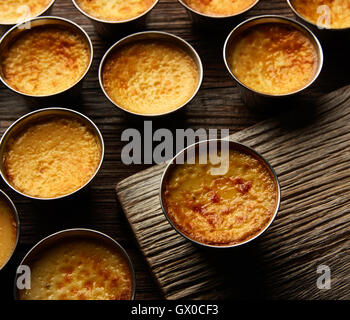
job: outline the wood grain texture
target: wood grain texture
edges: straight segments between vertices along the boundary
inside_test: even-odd
[[[100,60],[110,45],[120,38],[122,34],[116,34],[115,39],[105,40],[98,35],[89,21],[77,11],[70,0],[56,0],[51,14],[64,17],[77,23],[85,29],[91,38],[94,48],[94,58],[92,67],[84,81],[81,93],[75,101],[65,100],[57,101],[58,106],[73,108],[83,113],[94,121],[103,134],[106,150],[104,162],[100,171],[87,193],[80,199],[72,199],[58,206],[45,206],[21,197],[11,190],[0,179],[0,186],[14,201],[20,214],[21,222],[21,235],[19,245],[11,262],[6,269],[0,272],[0,296],[11,300],[13,281],[16,267],[28,250],[37,242],[47,235],[66,228],[79,227],[92,228],[106,233],[121,243],[129,253],[135,266],[137,279],[136,299],[152,299],[161,297],[158,289],[154,284],[143,257],[139,250],[119,204],[116,200],[114,188],[118,181],[149,167],[149,165],[140,165],[128,166],[121,163],[120,154],[124,144],[120,138],[124,129],[132,127],[142,130],[143,123],[130,119],[122,112],[110,104],[104,96],[98,84],[97,72]],[[187,40],[200,54],[204,67],[204,77],[202,86],[195,99],[180,113],[171,118],[153,122],[154,129],[165,127],[173,130],[177,128],[196,128],[215,129],[228,128],[232,134],[266,119],[267,115],[254,113],[242,104],[238,91],[225,68],[222,58],[222,48],[225,39],[233,25],[224,30],[212,34],[198,30],[192,26],[184,8],[174,0],[161,0],[148,17],[144,30],[158,30],[170,32]],[[333,45],[326,49],[325,66],[319,80],[310,91],[310,95],[319,96],[344,86],[349,83],[348,75],[350,71],[349,47],[340,42],[338,47]],[[8,126],[21,116],[39,107],[39,105],[32,106],[0,84],[0,135],[4,132]],[[261,0],[259,4],[250,12],[249,16],[272,13],[293,17],[285,0]]]
[[[204,250],[186,240],[173,229],[164,216],[160,207],[159,196],[160,178],[166,165],[160,165],[134,175],[119,183],[116,190],[124,211],[140,246],[166,298],[170,299],[189,298],[197,299],[210,298],[240,298],[244,297],[309,299],[323,298],[334,299],[350,299],[350,293],[350,205],[350,86],[324,97],[312,103],[305,103],[288,114],[277,119],[266,121],[232,135],[230,139],[246,144],[261,153],[275,169],[281,183],[282,195],[281,207],[277,217],[267,232],[247,246],[228,250]],[[332,272],[332,289],[328,291],[319,290],[316,286],[317,274],[317,267],[323,264],[329,266]],[[299,121],[302,116],[309,121]]]

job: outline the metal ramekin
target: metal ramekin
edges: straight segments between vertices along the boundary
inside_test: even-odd
[[[190,18],[195,25],[202,28],[211,28],[215,29],[225,26],[229,24],[237,23],[239,18],[243,17],[245,14],[258,4],[259,0],[257,0],[249,7],[241,12],[226,16],[216,16],[205,14],[195,10],[189,6],[182,0],[177,0],[186,10]]]
[[[19,21],[15,23],[5,23],[0,21],[0,33],[5,31],[6,30],[11,26],[16,25],[16,24],[25,22],[27,20],[29,20],[37,17],[43,15],[47,15],[50,13],[55,2],[55,0],[51,0],[49,4],[40,12],[36,15],[27,19],[24,19],[23,21]]]
[[[96,125],[86,116],[74,110],[63,108],[46,108],[44,109],[37,110],[23,116],[13,123],[5,132],[2,136],[0,142],[0,175],[10,188],[25,197],[35,200],[58,200],[72,195],[77,193],[86,187],[87,187],[97,174],[102,164],[104,156],[104,141],[101,133]],[[98,166],[93,176],[82,186],[78,189],[68,194],[62,196],[51,198],[39,198],[28,195],[21,192],[11,185],[6,176],[4,165],[4,156],[9,139],[19,133],[29,124],[47,118],[54,117],[56,116],[66,116],[80,121],[93,131],[99,141],[101,148],[101,158]]]
[[[85,72],[84,73],[75,84],[60,92],[47,95],[32,95],[21,92],[11,87],[5,80],[0,65],[0,79],[7,88],[24,97],[28,100],[37,104],[41,102],[44,103],[50,102],[57,103],[59,98],[68,97],[74,97],[78,95],[80,91],[80,86],[84,77],[86,76],[91,66],[93,59],[93,45],[88,35],[80,26],[73,22],[64,18],[51,16],[46,16],[44,17],[39,17],[17,25],[10,29],[0,40],[0,61],[2,55],[5,54],[8,49],[11,45],[18,37],[22,32],[26,32],[29,30],[25,28],[25,23],[30,23],[31,29],[36,27],[45,26],[59,26],[64,28],[68,28],[77,32],[85,39],[89,46],[90,50],[90,60]]]
[[[243,22],[233,29],[227,38],[224,45],[223,52],[223,57],[226,67],[240,90],[243,102],[248,106],[259,109],[263,109],[272,107],[283,100],[284,102],[288,98],[294,98],[299,94],[303,92],[313,84],[318,77],[323,67],[323,50],[321,45],[316,36],[305,26],[293,20],[282,16],[274,15],[264,15],[251,18]],[[286,94],[276,95],[262,93],[248,87],[240,81],[230,69],[228,63],[228,51],[232,41],[244,31],[257,25],[264,24],[266,23],[280,23],[293,26],[309,38],[315,47],[318,55],[318,67],[312,80],[305,86],[297,91]]]
[[[294,7],[291,0],[287,0],[287,2],[290,8],[294,13],[298,20],[302,22],[304,24],[311,30],[323,41],[331,41],[333,40],[338,41],[340,37],[344,39],[345,41],[350,34],[350,27],[346,28],[337,29],[331,28],[327,29],[325,28],[321,28],[314,23],[310,21],[305,17],[300,14]]]
[[[161,116],[168,115],[182,108],[190,102],[195,96],[199,90],[202,83],[203,77],[203,68],[201,60],[198,54],[192,46],[187,42],[181,38],[169,33],[157,31],[146,31],[144,32],[136,33],[128,36],[120,40],[113,45],[108,50],[103,57],[100,64],[99,69],[99,81],[101,88],[105,95],[111,103],[120,109],[132,115],[144,117],[156,117]],[[110,54],[127,44],[144,40],[157,40],[166,41],[175,45],[183,50],[192,58],[195,63],[197,67],[199,78],[197,87],[195,91],[191,97],[182,105],[175,109],[165,113],[157,114],[139,114],[128,110],[123,108],[117,104],[110,98],[108,94],[105,90],[103,84],[103,72],[104,64]]]
[[[237,150],[250,155],[257,159],[262,164],[263,164],[270,174],[274,182],[276,190],[276,207],[273,215],[269,223],[265,227],[264,229],[254,236],[243,242],[235,244],[223,245],[214,245],[198,242],[182,232],[170,218],[167,213],[164,202],[164,192],[168,177],[171,171],[176,165],[176,161],[180,160],[180,165],[187,157],[188,152],[195,152],[197,156],[200,147],[204,144],[208,146],[213,143],[217,146],[217,150],[221,149],[221,140],[217,139],[207,140],[201,141],[187,147],[180,152],[169,162],[164,171],[161,180],[159,191],[160,202],[162,210],[166,218],[175,230],[186,239],[197,245],[208,248],[224,248],[224,249],[236,247],[246,244],[262,235],[267,230],[274,220],[278,212],[281,200],[281,190],[278,178],[274,170],[266,159],[256,151],[249,147],[240,143],[228,140],[230,150]]]
[[[79,7],[75,0],[72,1],[77,10],[91,21],[94,26],[96,30],[101,36],[109,38],[114,38],[122,33],[129,32],[130,30],[134,30],[142,27],[145,23],[147,15],[151,12],[154,7],[158,4],[159,0],[155,0],[151,7],[141,14],[133,18],[125,20],[119,21],[113,21],[103,20],[92,16],[88,14]]]
[[[109,236],[101,232],[95,230],[82,228],[76,228],[72,229],[68,229],[57,232],[48,236],[37,243],[25,256],[19,266],[25,265],[30,267],[31,263],[37,259],[40,255],[51,247],[63,241],[71,239],[86,239],[97,240],[97,241],[113,248],[118,252],[121,253],[128,263],[132,279],[132,293],[131,300],[135,300],[136,286],[136,278],[135,271],[133,265],[129,256],[125,250],[119,243]],[[19,291],[16,284],[17,280],[17,276],[16,275],[14,283],[14,296],[16,300],[20,300]]]
[[[6,193],[1,190],[0,191],[0,199],[3,199],[8,205],[11,210],[14,217],[16,221],[17,229],[17,233],[15,245],[13,249],[12,253],[8,259],[3,266],[0,266],[0,273],[2,269],[4,269],[7,264],[11,259],[15,251],[19,240],[20,232],[20,224],[19,215],[17,210],[14,204],[10,198],[8,197]]]

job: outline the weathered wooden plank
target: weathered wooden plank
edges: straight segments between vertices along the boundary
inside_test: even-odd
[[[245,248],[215,252],[201,249],[193,245],[175,232],[165,218],[160,207],[158,191],[160,182],[160,178],[165,166],[160,165],[134,175],[119,183],[116,190],[126,216],[134,232],[139,245],[166,298],[170,299],[187,298],[197,298],[239,297],[241,292],[250,297],[263,295],[269,298],[315,298],[350,299],[350,277],[348,271],[350,267],[350,160],[350,86],[321,98],[315,104],[312,122],[297,128],[291,128],[284,125],[283,118],[266,121],[232,135],[231,139],[249,145],[264,155],[275,168],[280,180],[282,189],[282,202],[280,212],[270,229],[261,237]],[[333,289],[326,292],[316,289],[316,267],[320,264],[325,264],[331,267],[333,278]],[[249,284],[250,288],[248,292],[241,287]],[[294,109],[298,116],[303,116],[299,109]],[[241,286],[229,287],[236,282],[240,282]],[[304,105],[305,109],[312,105]],[[251,257],[252,252],[257,256]]]

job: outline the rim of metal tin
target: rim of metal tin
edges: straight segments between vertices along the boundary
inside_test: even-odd
[[[243,14],[247,12],[257,5],[258,4],[260,0],[256,0],[252,5],[240,12],[236,13],[232,15],[227,15],[223,16],[219,15],[220,16],[211,15],[202,13],[194,9],[189,6],[182,0],[178,0],[179,3],[188,10],[195,14],[208,18],[216,19],[220,19],[231,18],[236,17]]]
[[[52,94],[46,95],[33,95],[24,93],[13,88],[6,82],[3,78],[1,70],[0,71],[0,79],[3,84],[9,89],[14,92],[22,96],[32,98],[48,98],[62,94],[68,91],[78,84],[86,76],[90,69],[93,61],[93,45],[90,38],[84,29],[74,22],[65,18],[60,17],[56,16],[42,16],[33,18],[21,23],[16,25],[11,28],[1,37],[0,42],[0,49],[1,45],[8,35],[9,36],[14,31],[27,23],[31,23],[33,22],[48,19],[46,20],[60,21],[66,23],[72,27],[77,29],[86,40],[89,46],[90,50],[90,58],[89,63],[85,71],[77,81],[69,87],[61,91]],[[44,26],[46,24],[43,24],[36,27]],[[24,32],[27,30],[23,27]],[[1,58],[1,51],[0,56]]]
[[[56,0],[51,0],[51,2],[42,10],[37,14],[29,18],[19,22],[12,23],[5,23],[0,21],[0,25],[5,26],[15,25],[20,24],[27,22],[32,19],[34,19],[40,16],[50,9],[52,7]]]
[[[97,18],[87,13],[77,4],[75,0],[72,0],[73,3],[77,10],[82,14],[88,18],[97,22],[109,24],[113,25],[114,24],[116,25],[134,21],[144,16],[148,13],[158,4],[159,0],[155,0],[151,7],[149,8],[144,12],[137,16],[126,20],[114,21],[105,20]]]
[[[7,185],[13,190],[17,193],[27,198],[34,200],[42,200],[46,201],[63,199],[81,191],[83,188],[87,187],[96,176],[100,169],[102,165],[104,158],[105,149],[103,137],[100,131],[96,125],[91,119],[79,112],[71,109],[65,108],[54,107],[52,108],[45,108],[41,109],[28,113],[21,117],[17,120],[5,131],[0,140],[0,155],[1,159],[0,170],[0,175]],[[101,147],[101,156],[99,164],[95,171],[93,175],[86,183],[76,190],[68,194],[56,197],[50,198],[43,198],[31,196],[21,192],[9,183],[4,172],[3,167],[3,153],[6,147],[6,143],[8,139],[11,135],[11,131],[15,129],[23,121],[37,114],[49,112],[51,111],[55,112],[55,111],[72,115],[80,119],[89,124],[94,131],[100,143]],[[44,113],[44,117],[51,114],[45,115]],[[34,119],[37,120],[38,118]]]
[[[72,229],[67,229],[56,232],[44,238],[35,244],[27,253],[22,260],[19,266],[25,265],[26,261],[34,258],[38,255],[56,244],[61,241],[65,241],[67,239],[77,238],[88,239],[101,239],[115,248],[122,254],[128,263],[132,279],[132,295],[130,300],[134,300],[136,293],[136,275],[134,267],[130,257],[124,248],[115,240],[111,237],[106,234],[96,230],[85,228],[70,228]],[[14,282],[14,296],[15,300],[19,300],[19,296],[18,291],[16,284],[18,276],[16,274]]]
[[[292,19],[283,16],[277,15],[262,15],[247,19],[236,26],[229,34],[225,41],[223,49],[223,57],[226,68],[229,72],[232,78],[240,85],[251,92],[267,97],[286,97],[294,95],[299,93],[303,91],[312,85],[316,81],[320,74],[322,70],[324,62],[324,56],[322,47],[320,42],[311,30],[304,25]],[[262,22],[261,24],[268,23],[280,23],[291,24],[308,35],[308,36],[313,42],[317,51],[319,59],[317,69],[314,76],[310,82],[300,89],[296,91],[285,94],[269,94],[260,92],[253,89],[247,86],[238,79],[229,67],[227,59],[228,46],[230,41],[232,37],[239,29],[245,25],[253,22],[259,20],[268,20],[271,19],[271,21]]]
[[[233,141],[229,139],[228,141],[230,145],[230,150],[235,150],[237,149],[244,150],[253,156],[257,159],[264,164],[264,166],[268,169],[272,179],[273,179],[276,187],[276,199],[277,197],[276,206],[273,215],[268,224],[258,233],[254,236],[243,242],[234,244],[222,245],[216,245],[203,243],[198,241],[191,238],[187,235],[182,232],[170,218],[167,213],[165,209],[163,193],[167,177],[171,170],[172,166],[176,165],[175,160],[181,155],[187,152],[189,149],[194,148],[198,149],[199,145],[204,144],[208,144],[214,142],[218,145],[221,141],[226,139],[211,139],[207,140],[204,140],[193,144],[185,148],[176,155],[167,165],[163,172],[161,179],[159,190],[159,195],[161,207],[164,215],[168,221],[175,231],[186,239],[195,244],[208,248],[223,249],[227,249],[236,247],[244,245],[254,240],[260,236],[268,229],[275,219],[279,210],[280,205],[281,201],[281,189],[279,180],[275,171],[267,160],[259,153],[253,149],[241,143]]]
[[[154,117],[158,117],[168,115],[181,109],[191,102],[197,94],[202,84],[203,78],[203,66],[200,57],[196,51],[188,42],[181,38],[173,34],[161,31],[144,31],[129,35],[121,39],[112,45],[107,51],[104,55],[100,63],[98,72],[99,82],[101,88],[104,94],[111,103],[118,108],[130,114],[147,118]],[[197,66],[198,72],[199,77],[197,87],[192,95],[186,102],[175,109],[169,111],[164,113],[154,114],[147,114],[137,113],[126,109],[120,106],[110,98],[104,87],[102,77],[104,64],[110,53],[114,51],[117,47],[122,46],[125,42],[132,43],[133,39],[144,35],[157,35],[164,36],[170,40],[174,40],[186,47],[192,54],[194,58],[191,56]],[[147,38],[143,39],[136,39],[133,41],[140,41],[147,40]],[[166,42],[166,39],[159,39]]]
[[[313,22],[309,20],[304,16],[299,13],[294,7],[291,0],[287,0],[287,2],[290,8],[298,18],[299,18],[306,23],[307,23],[313,26],[319,30],[320,32],[325,31],[335,32],[350,31],[350,27],[342,28],[329,28],[323,27],[325,28],[320,28],[318,25]]]
[[[13,202],[10,198],[5,192],[0,189],[0,199],[3,198],[7,203],[11,209],[13,215],[16,221],[16,224],[17,232],[15,244],[13,250],[11,254],[5,263],[1,266],[0,267],[0,273],[2,269],[4,269],[7,264],[11,259],[13,256],[15,252],[19,241],[20,233],[20,221],[18,212]]]

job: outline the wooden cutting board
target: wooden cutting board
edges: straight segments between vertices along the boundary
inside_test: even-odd
[[[174,231],[161,211],[158,193],[161,175],[166,165],[158,165],[134,175],[120,182],[116,188],[117,195],[139,245],[166,299],[266,298],[279,299],[350,299],[350,125],[350,86],[322,97],[313,103],[303,102],[286,115],[266,121],[232,135],[231,139],[245,144],[255,149],[263,155],[275,169],[280,180],[282,191],[282,199],[280,211],[272,225],[262,236],[246,246],[227,250],[212,250],[200,248],[192,244]],[[329,266],[331,273],[331,289],[320,290],[316,284],[321,274],[317,273],[317,268],[321,265]]]

